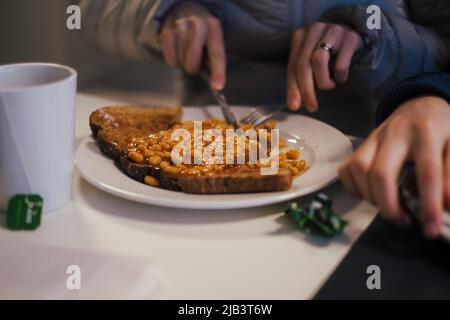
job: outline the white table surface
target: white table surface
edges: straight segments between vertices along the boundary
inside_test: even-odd
[[[44,216],[41,227],[36,232],[12,232],[0,227],[0,250],[6,246],[14,246],[16,242],[28,242],[37,245],[47,245],[141,258],[153,261],[158,271],[161,288],[155,298],[160,299],[307,299],[312,297],[345,256],[353,244],[374,218],[377,210],[366,203],[351,199],[344,191],[338,182],[324,190],[335,200],[335,209],[351,222],[344,235],[333,242],[304,236],[283,216],[284,204],[252,209],[223,211],[199,211],[164,208],[139,204],[118,198],[96,189],[80,178],[79,173],[75,169],[73,185],[73,201],[61,210]],[[92,111],[105,105],[113,105],[119,103],[80,93],[77,97],[76,130],[76,144],[89,135],[88,117]],[[355,266],[355,272],[365,272],[366,266]],[[45,283],[39,283],[40,289],[45,291]]]

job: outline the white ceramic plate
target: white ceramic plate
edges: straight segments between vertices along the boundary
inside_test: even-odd
[[[313,119],[298,115],[291,115],[281,114],[276,119],[282,136],[290,138],[299,136],[300,140],[289,142],[290,147],[300,147],[302,151],[302,158],[308,162],[309,168],[307,172],[295,179],[291,189],[283,192],[213,195],[193,195],[151,187],[133,180],[120,171],[112,160],[101,154],[92,137],[86,138],[80,145],[76,153],[76,163],[82,177],[90,183],[102,190],[120,197],[143,203],[168,207],[196,209],[234,209],[260,206],[287,201],[319,190],[337,180],[339,165],[352,153],[352,145],[348,138],[333,127]],[[183,119],[192,120],[200,120],[214,117],[221,118],[220,109],[216,107],[185,107]],[[250,108],[246,107],[234,107],[233,111],[238,119],[249,112]]]

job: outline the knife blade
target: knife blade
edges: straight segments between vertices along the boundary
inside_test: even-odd
[[[216,91],[212,90],[212,93],[215,98],[221,109],[226,122],[230,124],[232,124],[235,129],[239,128],[239,126],[236,119],[229,106],[223,93],[219,91]]]
[[[235,129],[239,129],[239,125],[227,102],[225,95],[221,91],[213,90],[210,86],[210,76],[208,72],[204,71],[202,75],[208,86],[214,98],[217,102],[223,114],[224,118],[227,123],[232,124]]]

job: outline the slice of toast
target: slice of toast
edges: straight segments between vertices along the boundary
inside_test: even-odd
[[[210,176],[170,175],[164,172],[158,167],[147,164],[138,164],[129,159],[126,152],[126,148],[133,139],[145,137],[153,133],[168,129],[181,120],[182,109],[164,108],[148,108],[127,106],[123,107],[108,107],[100,109],[90,115],[90,127],[99,147],[102,152],[116,161],[123,172],[135,180],[142,182],[149,176],[156,178],[159,182],[160,187],[170,190],[196,194],[218,194],[283,191],[288,189],[292,186],[293,177],[289,169],[281,168],[276,175],[261,175],[260,169],[228,170],[218,175]]]
[[[134,138],[147,136],[152,133],[167,129],[181,120],[182,112],[181,108],[151,108],[132,106],[122,106],[118,107],[106,107],[98,110],[92,113],[89,120],[92,133],[103,153],[117,161],[119,161],[121,154],[126,147]]]

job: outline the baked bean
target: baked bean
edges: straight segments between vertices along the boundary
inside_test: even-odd
[[[145,183],[150,186],[154,187],[158,187],[160,185],[159,181],[155,178],[151,176],[146,176],[144,179]]]
[[[294,176],[295,176],[299,174],[299,170],[295,167],[291,167],[289,168],[291,172]]]
[[[155,154],[154,151],[150,150],[149,150],[148,149],[144,151],[143,154],[145,158],[149,158],[153,156]]]
[[[169,166],[170,166],[169,162],[165,161],[162,161],[159,166],[160,166],[161,169],[163,169]]]
[[[293,150],[289,150],[286,154],[287,158],[291,160],[297,160],[300,156],[300,151],[295,149],[291,149]]]
[[[144,161],[144,156],[141,154],[137,152],[129,152],[128,154],[128,158],[129,158],[134,162],[139,163],[137,164],[142,164]]]
[[[149,158],[149,163],[154,166],[158,166],[161,163],[162,159],[159,155],[156,155]]]
[[[175,167],[171,166],[169,166],[163,169],[164,174],[165,173],[170,174],[175,174],[179,172],[179,169]]]

